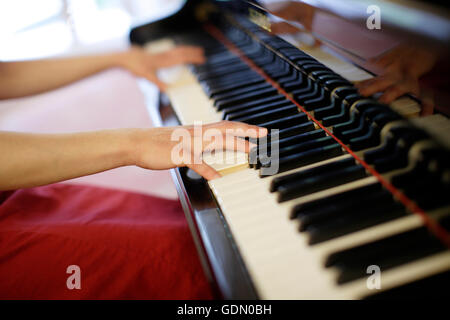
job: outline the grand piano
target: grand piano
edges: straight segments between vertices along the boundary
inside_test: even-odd
[[[276,144],[267,156],[254,149],[249,155],[227,152],[205,156],[205,160],[223,175],[218,180],[206,181],[187,168],[173,169],[172,174],[205,271],[220,297],[227,299],[336,299],[445,298],[444,290],[450,285],[450,169],[449,72],[450,14],[442,1],[353,1],[349,0],[285,1],[202,1],[188,0],[173,14],[159,21],[135,27],[130,34],[131,42],[153,52],[165,50],[181,43],[205,47],[206,63],[198,66],[183,66],[163,71],[161,77],[170,84],[167,92],[161,95],[157,117],[160,125],[192,124],[196,121],[207,123],[223,120],[241,121],[279,130],[277,136],[269,134]],[[420,90],[406,90],[396,100],[383,103],[383,92],[363,97],[355,86],[362,81],[388,76],[393,69],[416,80]],[[434,109],[433,115],[421,116],[431,105]],[[279,168],[275,174],[266,173],[273,164]]]

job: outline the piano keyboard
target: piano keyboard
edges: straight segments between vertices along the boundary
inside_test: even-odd
[[[449,237],[450,223],[450,202],[448,198],[450,182],[449,153],[426,132],[419,128],[421,119],[413,125],[404,118],[418,112],[407,102],[407,108],[389,108],[373,99],[360,96],[350,81],[299,49],[248,24],[245,30],[230,25],[222,30],[211,27],[203,35],[195,34],[187,42],[204,46],[208,61],[202,66],[183,67],[171,72],[178,73],[167,92],[181,124],[190,124],[200,120],[204,123],[226,120],[240,121],[279,130],[278,161],[262,157],[255,153],[250,158],[256,161],[249,166],[246,155],[224,152],[218,156],[236,159],[233,164],[217,165],[214,158],[204,159],[224,176],[208,183],[224,216],[259,296],[264,299],[356,299],[401,290],[418,290],[427,284],[431,286],[448,280],[450,265]],[[368,268],[374,265],[381,269],[381,290],[370,290],[367,285]],[[263,170],[271,165],[276,161],[280,172],[269,177]],[[427,123],[449,121],[438,116],[432,116]],[[420,282],[419,289],[410,286]]]

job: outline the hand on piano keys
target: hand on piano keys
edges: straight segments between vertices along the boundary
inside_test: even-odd
[[[432,70],[438,59],[438,53],[432,51],[432,50],[420,48],[414,45],[398,45],[391,50],[375,58],[371,59],[371,63],[381,69],[380,75],[371,79],[365,80],[358,83],[356,85],[362,95],[368,97],[378,92],[382,92],[379,101],[387,104],[406,94],[412,94],[421,100],[422,108],[421,115],[429,115],[433,113],[434,105],[433,99],[420,84],[420,78]]]
[[[160,90],[166,90],[166,84],[159,79],[157,73],[159,69],[165,68],[177,65],[190,63],[191,64],[199,64],[204,63],[205,59],[202,48],[193,46],[180,46],[171,48],[163,52],[156,53],[152,53],[134,45],[130,50],[126,51],[119,56],[118,61],[119,66],[123,67],[138,77],[143,77],[157,85]]]
[[[205,178],[209,180],[222,177],[216,170],[203,160],[203,154],[211,153],[218,150],[228,150],[248,153],[255,144],[243,138],[260,138],[267,135],[267,129],[252,125],[243,123],[228,121],[221,121],[219,122],[202,125],[198,123],[193,125],[172,127],[164,127],[136,130],[133,141],[135,146],[134,163],[140,167],[148,169],[161,170],[187,166]]]

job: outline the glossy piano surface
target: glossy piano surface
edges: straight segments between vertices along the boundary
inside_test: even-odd
[[[432,295],[437,287],[448,281],[450,267],[449,234],[449,152],[450,122],[444,115],[417,118],[421,108],[432,103],[437,111],[446,112],[445,84],[449,76],[433,77],[433,68],[446,66],[447,40],[442,33],[411,28],[411,22],[387,17],[385,30],[367,30],[361,5],[354,5],[352,17],[339,11],[355,1],[262,1],[258,3],[242,1],[188,1],[183,9],[166,20],[132,30],[131,39],[153,51],[179,43],[197,44],[204,47],[208,60],[204,65],[178,68],[172,72],[167,98],[180,124],[190,124],[195,121],[212,122],[224,119],[241,121],[279,130],[279,139],[268,155],[256,151],[247,158],[238,157],[228,165],[217,164],[214,158],[205,159],[224,176],[208,183],[184,169],[174,170],[174,179],[204,265],[224,298],[266,298],[270,299],[391,297],[409,292],[411,296]],[[367,97],[361,96],[355,87],[357,83],[383,74],[373,58],[386,57],[395,67],[407,60],[427,66],[425,74],[414,74],[421,82],[426,76],[431,86],[420,85],[423,91],[416,91],[389,104],[380,103],[378,94]],[[384,288],[376,296],[367,286],[366,279],[369,266],[381,267]],[[376,1],[383,11],[401,2]],[[442,8],[438,15],[443,29],[449,23]],[[404,7],[408,17],[417,12],[417,6]],[[428,39],[420,47],[410,40],[415,37]],[[422,18],[436,10],[432,7],[420,13]],[[279,169],[274,174],[266,174],[273,165]],[[171,26],[164,32],[169,20]]]

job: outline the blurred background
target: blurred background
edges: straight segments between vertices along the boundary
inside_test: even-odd
[[[132,26],[161,18],[177,10],[186,1],[180,0],[38,0],[0,0],[0,60],[6,61],[68,55],[84,54],[122,49],[128,45],[128,33]]]

